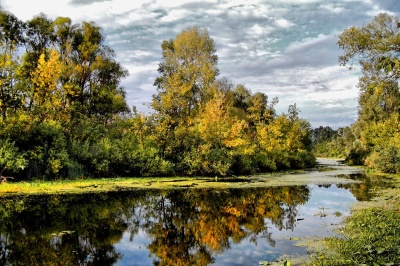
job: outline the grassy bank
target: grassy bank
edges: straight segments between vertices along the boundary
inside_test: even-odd
[[[165,189],[185,187],[193,187],[210,182],[214,179],[208,178],[189,178],[170,177],[166,178],[113,178],[91,179],[64,180],[50,181],[38,181],[38,180],[30,182],[8,182],[0,185],[0,194],[4,195],[11,194],[45,194],[68,193],[81,193],[102,192],[123,190],[140,189],[152,188],[153,189]]]
[[[337,165],[334,167],[324,168],[324,172],[316,170],[310,171],[282,172],[253,176],[247,176],[223,178],[209,177],[173,177],[157,178],[153,177],[143,178],[113,178],[46,181],[18,182],[8,181],[0,185],[0,195],[31,194],[81,193],[86,193],[141,189],[165,189],[188,188],[241,188],[300,185],[315,184],[319,185],[332,184],[342,184],[358,182],[350,179],[335,177],[337,175],[359,172],[357,168]]]
[[[331,237],[323,240],[325,247],[311,256],[312,260],[312,265],[400,265],[400,176],[380,175],[379,178],[385,178],[390,180],[391,184],[389,188],[375,190],[377,196],[372,201],[366,202],[359,202],[353,208],[351,216],[346,219],[338,237]]]

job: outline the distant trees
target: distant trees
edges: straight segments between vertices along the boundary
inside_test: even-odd
[[[359,108],[359,116],[357,121],[352,127],[355,138],[353,146],[348,155],[348,160],[366,164],[372,167],[376,167],[386,172],[400,172],[400,141],[400,129],[399,125],[400,115],[400,92],[399,88],[400,68],[399,54],[400,48],[400,21],[398,17],[383,14],[379,14],[369,23],[361,27],[352,27],[345,30],[339,37],[338,43],[345,53],[339,58],[342,65],[346,65],[353,59],[359,60],[362,72],[358,85],[360,89]]]
[[[335,130],[328,126],[324,127],[321,126],[312,130],[312,135],[313,151],[316,157],[330,157],[348,159],[350,164],[356,163],[353,157],[351,162],[349,156],[353,148],[353,143],[355,140],[355,138],[351,128],[349,126]]]
[[[295,105],[289,107],[288,114],[277,115],[274,107],[278,99],[270,101],[266,95],[259,92],[254,94],[243,85],[235,85],[226,79],[216,79],[219,73],[215,45],[207,30],[196,27],[186,28],[174,38],[162,42],[162,58],[154,85],[158,88],[151,105],[155,112],[148,116],[129,111],[125,99],[125,90],[120,86],[121,80],[129,73],[115,59],[115,52],[105,44],[102,29],[93,22],[72,23],[71,18],[59,17],[53,20],[41,14],[23,23],[10,13],[0,10],[0,146],[5,154],[11,154],[16,157],[8,164],[2,163],[5,172],[26,179],[40,178],[45,179],[90,176],[209,175],[222,176],[311,166],[315,163],[310,144],[310,125],[298,116],[298,111]]]

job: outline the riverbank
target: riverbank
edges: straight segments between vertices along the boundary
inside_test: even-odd
[[[375,195],[369,200],[364,200],[356,202],[351,208],[351,215],[343,219],[343,223],[339,225],[335,225],[336,236],[325,238],[312,238],[296,239],[297,246],[302,246],[308,248],[308,255],[297,257],[283,255],[275,262],[269,263],[265,265],[283,266],[286,261],[290,261],[291,265],[327,266],[348,265],[400,265],[400,181],[400,175],[395,175],[385,174],[375,171],[367,170],[365,172],[369,178],[371,188],[369,192]],[[324,159],[328,170],[328,163],[328,159]],[[333,158],[333,162],[332,166],[336,166]]]
[[[213,188],[219,189],[230,188],[249,188],[260,187],[283,186],[296,186],[312,184],[320,185],[357,183],[358,181],[338,176],[351,173],[359,173],[364,170],[342,165],[331,159],[323,159],[319,158],[319,168],[301,171],[271,173],[262,175],[246,176],[221,178],[201,177],[173,177],[157,178],[153,177],[139,178],[113,178],[91,179],[64,180],[50,181],[14,182],[7,182],[0,185],[0,195],[41,194],[84,193],[91,193],[115,191],[142,189],[158,189]]]
[[[312,262],[308,265],[400,265],[400,175],[389,175],[373,173],[376,177],[385,179],[390,182],[390,186],[386,188],[375,189],[376,196],[371,200],[359,202],[352,207],[352,215],[345,219],[343,227],[341,227],[339,236],[327,238],[319,242],[323,246],[314,244],[314,253],[310,257]],[[319,246],[316,251],[315,246]]]

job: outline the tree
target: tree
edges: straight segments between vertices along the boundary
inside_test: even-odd
[[[114,60],[115,52],[109,47],[104,44],[104,38],[101,28],[94,23],[83,22],[81,26],[76,29],[73,38],[71,58],[74,68],[74,72],[64,82],[76,90],[76,95],[70,95],[71,99],[75,102],[77,111],[85,115],[92,116],[92,115],[105,120],[110,119],[112,115],[128,111],[125,100],[125,91],[120,85],[121,79],[127,76],[128,72],[119,63]]]
[[[400,63],[399,59],[400,43],[400,22],[399,18],[385,14],[380,14],[374,18],[371,22],[364,26],[358,28],[354,26],[345,30],[339,37],[338,44],[344,51],[344,55],[340,56],[339,60],[342,65],[348,64],[350,60],[357,59],[361,66],[362,72],[358,85],[360,89],[360,93],[359,104],[360,104],[359,117],[360,122],[378,121],[389,117],[391,113],[400,111],[400,93],[398,83],[400,76]]]
[[[192,27],[182,31],[175,39],[165,40],[162,43],[162,61],[159,65],[158,71],[161,75],[156,79],[154,85],[157,86],[158,94],[153,96],[153,101],[152,106],[157,112],[177,118],[188,117],[198,108],[199,104],[203,102],[208,89],[210,88],[219,72],[216,65],[218,60],[213,39],[209,35],[207,30],[196,27]]]
[[[25,52],[22,58],[21,71],[20,69],[21,76],[24,80],[24,86],[27,91],[33,91],[32,84],[30,81],[32,73],[35,71],[38,65],[40,56],[43,54],[48,55],[48,51],[54,43],[53,29],[52,20],[48,18],[44,14],[40,14],[32,19],[24,23],[23,38],[23,43],[25,47]],[[27,104],[31,107],[30,103]]]
[[[169,155],[174,162],[181,160],[177,158],[188,146],[187,140],[189,136],[187,130],[190,126],[191,120],[196,114],[200,106],[207,98],[218,73],[217,64],[218,58],[216,54],[214,42],[206,29],[199,29],[197,26],[184,30],[173,39],[163,41],[161,46],[162,50],[162,60],[159,65],[158,71],[161,75],[156,78],[154,85],[157,86],[158,94],[153,95],[153,99],[152,106],[156,112],[158,123],[157,131],[158,131],[162,157]]]
[[[344,54],[338,58],[342,65],[348,64],[350,60],[357,59],[361,65],[362,75],[359,79],[358,85],[360,89],[359,107],[359,116],[357,121],[353,128],[356,138],[350,151],[348,157],[349,161],[359,162],[368,164],[369,166],[381,168],[385,171],[388,169],[393,172],[398,171],[391,167],[382,166],[397,159],[397,155],[392,152],[400,147],[399,143],[394,139],[400,134],[397,125],[400,112],[400,92],[398,83],[400,78],[400,18],[386,14],[380,14],[363,27],[352,27],[345,30],[339,37],[338,43],[340,48],[344,49]],[[386,134],[382,134],[382,129],[386,126],[390,126],[391,132],[385,130]]]
[[[10,111],[14,111],[22,105],[22,93],[17,88],[17,71],[19,64],[19,59],[17,55],[17,50],[22,41],[22,33],[23,27],[21,22],[13,15],[4,11],[0,11],[0,113],[3,119],[5,119]]]
[[[44,53],[40,56],[36,70],[32,74],[32,90],[30,95],[28,96],[31,100],[31,104],[34,108],[34,112],[42,119],[56,119],[56,115],[63,120],[66,118],[60,116],[60,112],[63,112],[65,108],[65,96],[59,85],[59,77],[61,73],[61,65],[58,52],[53,49],[50,53],[49,57],[46,61],[46,57]]]
[[[60,64],[59,74],[56,83],[64,93],[64,106],[68,105],[71,116],[80,118],[93,116],[106,122],[115,115],[128,110],[125,100],[125,91],[120,85],[121,79],[128,75],[128,71],[115,61],[115,51],[103,43],[105,38],[101,28],[93,22],[84,22],[80,25],[71,23],[71,19],[64,17],[58,17],[54,21],[41,14],[26,23],[25,37],[24,42],[26,50],[22,61],[21,73],[25,80],[25,86],[28,91],[34,91],[36,85],[30,81],[32,76],[36,76],[39,65],[42,55],[47,61],[53,49],[57,51]],[[33,108],[33,98],[27,98],[29,109]]]

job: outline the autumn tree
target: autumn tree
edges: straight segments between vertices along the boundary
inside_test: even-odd
[[[25,86],[28,91],[35,91],[34,85],[30,81],[37,71],[41,57],[49,58],[52,50],[57,50],[60,63],[60,71],[57,81],[65,93],[65,103],[69,106],[72,117],[88,117],[93,116],[106,122],[115,115],[128,110],[125,100],[125,90],[120,86],[121,79],[127,76],[128,72],[114,58],[116,53],[111,48],[104,44],[105,37],[100,27],[93,22],[84,22],[80,24],[72,24],[71,18],[59,17],[53,21],[42,13],[25,23],[25,27],[23,43],[26,49],[21,66],[21,73],[25,80]],[[29,108],[32,108],[32,98],[28,97]]]
[[[22,44],[25,49],[25,52],[22,57],[22,61],[20,67],[21,80],[23,83],[24,91],[30,92],[32,93],[34,89],[31,80],[32,73],[35,71],[39,63],[39,59],[42,54],[48,55],[48,51],[52,47],[54,38],[52,33],[53,31],[52,21],[43,14],[40,14],[24,23],[23,38]],[[29,109],[31,108],[33,103],[28,95],[26,102]]]
[[[190,144],[184,142],[189,136],[186,130],[190,125],[191,119],[197,112],[200,106],[205,100],[208,92],[218,74],[217,63],[218,59],[215,48],[214,42],[206,29],[201,29],[197,27],[193,27],[184,30],[173,39],[163,41],[161,46],[162,50],[162,60],[159,65],[158,71],[161,75],[156,78],[154,85],[157,86],[158,93],[153,96],[152,106],[156,112],[158,122],[159,141],[162,152],[162,156],[170,156],[173,161],[178,161],[182,159],[175,156],[183,153]]]
[[[158,94],[153,96],[153,108],[158,112],[177,118],[191,115],[203,101],[208,89],[213,83],[219,72],[217,68],[217,64],[218,58],[216,54],[215,45],[207,30],[196,27],[192,27],[182,31],[175,39],[165,40],[161,44],[162,52],[162,60],[157,71],[161,74],[155,81],[155,86],[157,86]]]
[[[127,76],[128,72],[115,59],[115,52],[105,44],[105,37],[101,28],[93,22],[72,23],[71,18],[59,17],[53,20],[42,13],[25,22],[20,21],[10,13],[0,11],[0,72],[0,96],[1,126],[0,137],[5,139],[12,138],[17,148],[26,151],[27,167],[21,174],[29,178],[40,176],[49,177],[87,173],[94,169],[111,169],[102,162],[110,162],[117,154],[108,151],[119,151],[118,143],[108,137],[100,138],[87,132],[106,132],[108,125],[112,124],[121,114],[129,112],[125,99],[125,92],[121,85],[121,79]],[[96,166],[85,167],[81,164],[91,164],[76,155],[86,152]],[[113,149],[106,149],[108,143],[114,144]],[[99,155],[108,157],[103,159],[92,159]],[[16,55],[22,53],[21,60]],[[22,129],[25,130],[23,135],[19,134]],[[74,152],[68,149],[73,146]],[[89,169],[84,171],[78,169]]]
[[[32,93],[30,94],[31,102],[35,109],[34,111],[39,114],[41,119],[55,119],[59,112],[63,112],[64,102],[64,96],[59,86],[58,82],[61,71],[61,64],[59,60],[59,54],[55,50],[51,50],[49,57],[46,61],[45,53],[41,55],[38,61],[38,65],[36,69],[32,74]]]
[[[223,94],[218,93],[203,106],[190,129],[191,135],[196,141],[192,147],[185,152],[183,161],[188,167],[188,173],[192,174],[215,175],[224,176],[232,173],[232,168],[235,164],[237,160],[236,156],[243,157],[253,153],[251,142],[247,132],[248,124],[245,120],[240,119],[234,115],[233,108],[226,99]]]
[[[385,125],[390,126],[393,130],[397,128],[400,110],[400,92],[398,83],[400,76],[400,63],[399,59],[400,41],[400,18],[386,14],[379,14],[369,23],[361,27],[351,27],[345,30],[339,37],[338,43],[339,47],[343,49],[344,53],[339,59],[342,65],[346,65],[353,60],[357,60],[361,67],[362,75],[359,79],[358,86],[360,90],[359,105],[359,116],[357,121],[353,128],[357,138],[353,144],[353,148],[349,154],[349,160],[353,161],[352,157],[361,159],[355,161],[363,163],[365,159],[367,164],[371,166],[377,166],[382,169],[386,167],[379,162],[383,162],[382,155],[386,158],[388,163],[399,160],[400,155],[388,151],[387,149],[399,150],[400,146],[394,140],[398,134],[397,129],[389,134],[384,134],[384,141],[377,130]],[[378,144],[383,142],[387,143],[384,145]]]

